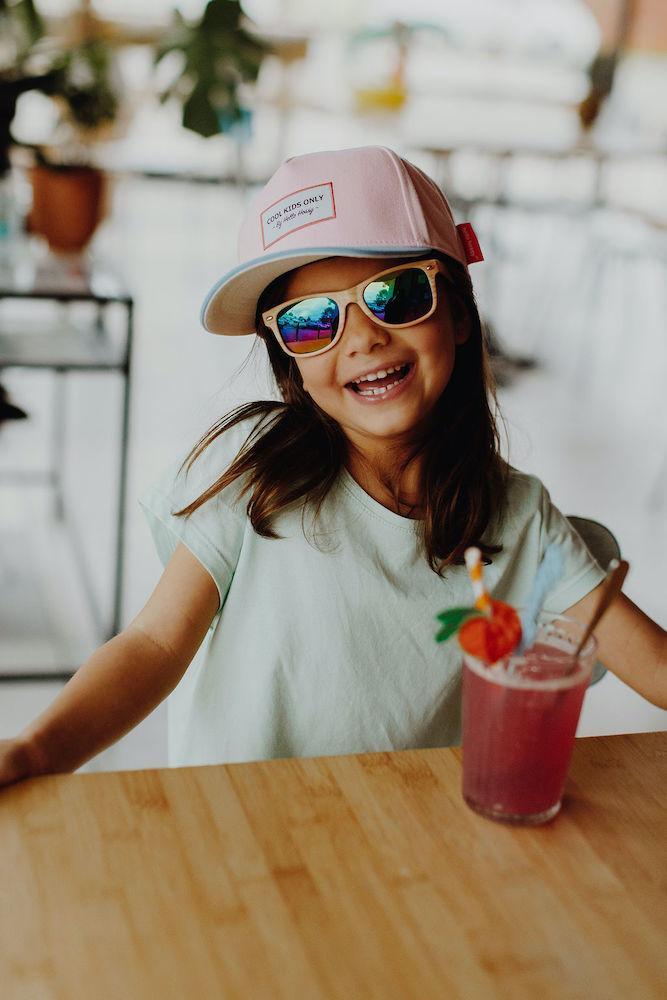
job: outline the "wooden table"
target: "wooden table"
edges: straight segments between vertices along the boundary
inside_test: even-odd
[[[0,990],[3,1000],[144,1000],[213,1000],[219,998],[470,998],[664,998],[667,976],[665,867],[667,732],[578,740],[564,809],[554,823],[540,828],[511,828],[470,813],[459,796],[461,750],[441,749],[188,768],[48,776],[0,790]]]

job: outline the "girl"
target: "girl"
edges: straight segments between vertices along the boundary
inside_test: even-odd
[[[495,597],[518,606],[524,603],[546,544],[556,539],[565,550],[565,573],[546,601],[549,610],[588,620],[604,574],[537,479],[505,465],[499,454],[493,389],[467,265],[482,258],[471,226],[456,226],[439,187],[416,167],[383,146],[297,156],[285,162],[251,204],[240,235],[240,264],[220,280],[205,301],[201,320],[209,331],[225,335],[256,333],[266,346],[281,401],[246,403],[214,425],[183,462],[173,465],[142,500],[165,570],[149,602],[125,630],[93,654],[44,713],[17,738],[0,744],[0,782],[76,768],[126,733],[169,695],[169,760],[172,765],[219,763],[294,755],[317,755],[445,745],[459,742],[461,669],[456,647],[435,644],[436,614],[445,607],[470,603],[469,583],[462,557],[465,547],[477,543],[487,561],[486,580]],[[667,707],[667,634],[623,596],[598,629],[600,660],[644,696]]]

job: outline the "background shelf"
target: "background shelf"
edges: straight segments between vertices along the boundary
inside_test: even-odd
[[[45,331],[43,325],[23,322],[12,323],[11,332],[2,329],[4,324],[0,323],[0,367],[17,367],[88,370],[94,369],[121,370],[127,363],[127,349],[125,344],[118,343],[105,331],[100,332],[96,327],[73,327],[69,323]]]

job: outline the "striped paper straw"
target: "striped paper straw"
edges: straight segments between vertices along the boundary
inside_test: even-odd
[[[465,550],[464,555],[465,560],[472,586],[475,599],[475,607],[486,614],[490,616],[492,608],[490,596],[484,587],[481,554],[480,548],[475,547],[470,547]]]

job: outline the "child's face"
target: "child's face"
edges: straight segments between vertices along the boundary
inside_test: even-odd
[[[363,451],[383,445],[398,444],[425,422],[450,379],[454,366],[456,345],[465,341],[468,331],[455,331],[447,296],[447,286],[438,275],[438,302],[435,312],[424,321],[408,328],[393,330],[380,326],[364,314],[355,302],[349,305],[341,339],[332,349],[316,357],[295,358],[305,389],[319,406],[340,425],[347,437]],[[336,257],[314,262],[298,268],[290,277],[284,300],[323,291],[343,290],[406,259],[402,258],[389,259]],[[386,395],[362,396],[350,387],[350,381],[375,370],[406,364],[412,365],[403,384]]]

